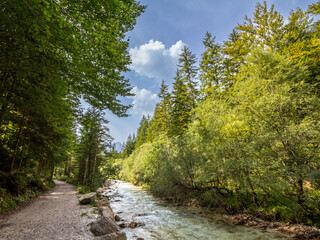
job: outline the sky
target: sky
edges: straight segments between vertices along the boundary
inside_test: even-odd
[[[128,112],[130,116],[125,118],[119,118],[108,111],[106,116],[109,121],[110,134],[116,142],[124,143],[129,135],[136,132],[143,115],[148,115],[152,116],[155,105],[159,100],[158,95],[161,81],[165,80],[170,89],[172,88],[173,78],[176,70],[180,52],[184,45],[187,45],[199,60],[204,49],[202,41],[207,31],[216,37],[216,41],[220,43],[227,40],[228,36],[239,23],[243,23],[246,15],[252,19],[257,2],[263,3],[263,1],[251,0],[140,0],[141,4],[147,6],[145,12],[137,19],[137,23],[133,31],[129,32],[127,35],[130,39],[130,45],[129,50],[132,60],[130,67],[131,71],[124,74],[130,81],[133,88],[132,91],[136,96],[120,99],[126,104],[133,104],[133,107]],[[316,2],[316,0],[267,0],[267,4],[269,8],[273,3],[276,9],[285,19],[289,16],[290,10],[296,10],[298,7],[306,11],[309,5]]]

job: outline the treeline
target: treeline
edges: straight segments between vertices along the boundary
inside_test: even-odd
[[[122,105],[116,97],[131,95],[129,82],[122,74],[130,63],[126,33],[132,30],[137,18],[145,8],[134,0],[103,0],[99,1],[49,0],[5,0],[0,2],[0,168],[0,211],[8,207],[6,199],[9,195],[18,196],[46,186],[53,176],[56,165],[67,165],[66,174],[70,174],[72,161],[76,161],[79,166],[76,171],[81,182],[87,185],[93,181],[104,141],[100,135],[105,134],[97,125],[102,121],[100,115],[106,108],[121,117],[126,115],[126,111],[130,106]],[[79,107],[81,101],[86,101],[94,109],[82,114]],[[79,145],[77,154],[72,156],[74,148]],[[91,137],[93,131],[98,136]],[[81,128],[81,135],[77,134]]]
[[[224,208],[228,213],[243,212],[252,213],[268,219],[295,222],[302,222],[319,226],[320,212],[320,92],[319,84],[320,78],[320,22],[311,18],[320,14],[320,1],[309,6],[307,13],[299,9],[290,12],[290,16],[285,21],[272,5],[269,9],[266,4],[258,4],[252,18],[246,17],[243,23],[236,26],[225,42],[217,43],[212,35],[207,33],[203,41],[205,49],[197,66],[197,60],[188,47],[184,47],[180,57],[172,90],[163,82],[159,94],[161,102],[157,104],[152,118],[143,117],[134,142],[132,136],[122,154],[127,156],[116,161],[120,178],[149,187],[153,195],[178,200],[197,199],[200,204],[212,208]]]

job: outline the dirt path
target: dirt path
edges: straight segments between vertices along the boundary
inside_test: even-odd
[[[0,239],[13,240],[40,240],[49,239],[60,240],[73,240],[92,239],[86,229],[85,223],[81,217],[81,213],[74,186],[60,181],[55,181],[56,185],[52,190],[40,196],[32,203],[21,210],[16,212],[2,220],[0,220]]]

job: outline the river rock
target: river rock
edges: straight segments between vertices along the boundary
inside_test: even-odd
[[[98,210],[100,214],[100,215],[108,217],[114,221],[115,221],[113,209],[112,211],[111,207],[105,206],[107,207],[99,207],[99,210]]]
[[[79,202],[81,204],[89,204],[93,202],[94,202],[94,199],[95,201],[97,195],[96,192],[92,192],[90,193],[85,194],[81,196],[80,195]]]
[[[110,218],[106,216],[100,216],[100,217],[97,221],[90,224],[90,231],[96,236],[102,236],[108,234],[114,233],[119,231],[119,228],[115,222]]]
[[[110,207],[110,203],[109,203],[108,199],[104,198],[104,199],[97,201],[97,203],[98,207],[102,207],[106,206]]]
[[[123,232],[115,232],[117,233],[113,233],[101,236],[95,238],[95,240],[127,240],[126,234]]]
[[[135,216],[147,216],[147,214],[145,213],[140,213]]]
[[[125,223],[121,223],[119,224],[120,228],[126,228],[127,227]]]
[[[116,220],[114,221],[118,221],[117,222],[121,220],[119,216],[117,215],[115,215],[114,219]]]
[[[137,227],[137,223],[133,221],[129,224],[130,229],[131,227],[132,229]]]

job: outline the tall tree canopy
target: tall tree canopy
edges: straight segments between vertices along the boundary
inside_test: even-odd
[[[128,81],[122,74],[127,70],[130,63],[126,33],[133,29],[137,18],[145,9],[136,0],[103,0],[99,1],[51,0],[5,0],[0,3],[0,118],[0,177],[7,180],[0,181],[0,186],[15,185],[14,180],[16,172],[24,171],[29,172],[37,168],[38,175],[46,175],[53,172],[55,164],[61,160],[55,153],[60,152],[62,157],[67,150],[66,144],[74,133],[74,120],[78,112],[78,106],[82,98],[98,111],[108,109],[118,116],[126,116],[126,111],[130,106],[123,105],[118,99],[119,96],[130,96],[131,88]]]

